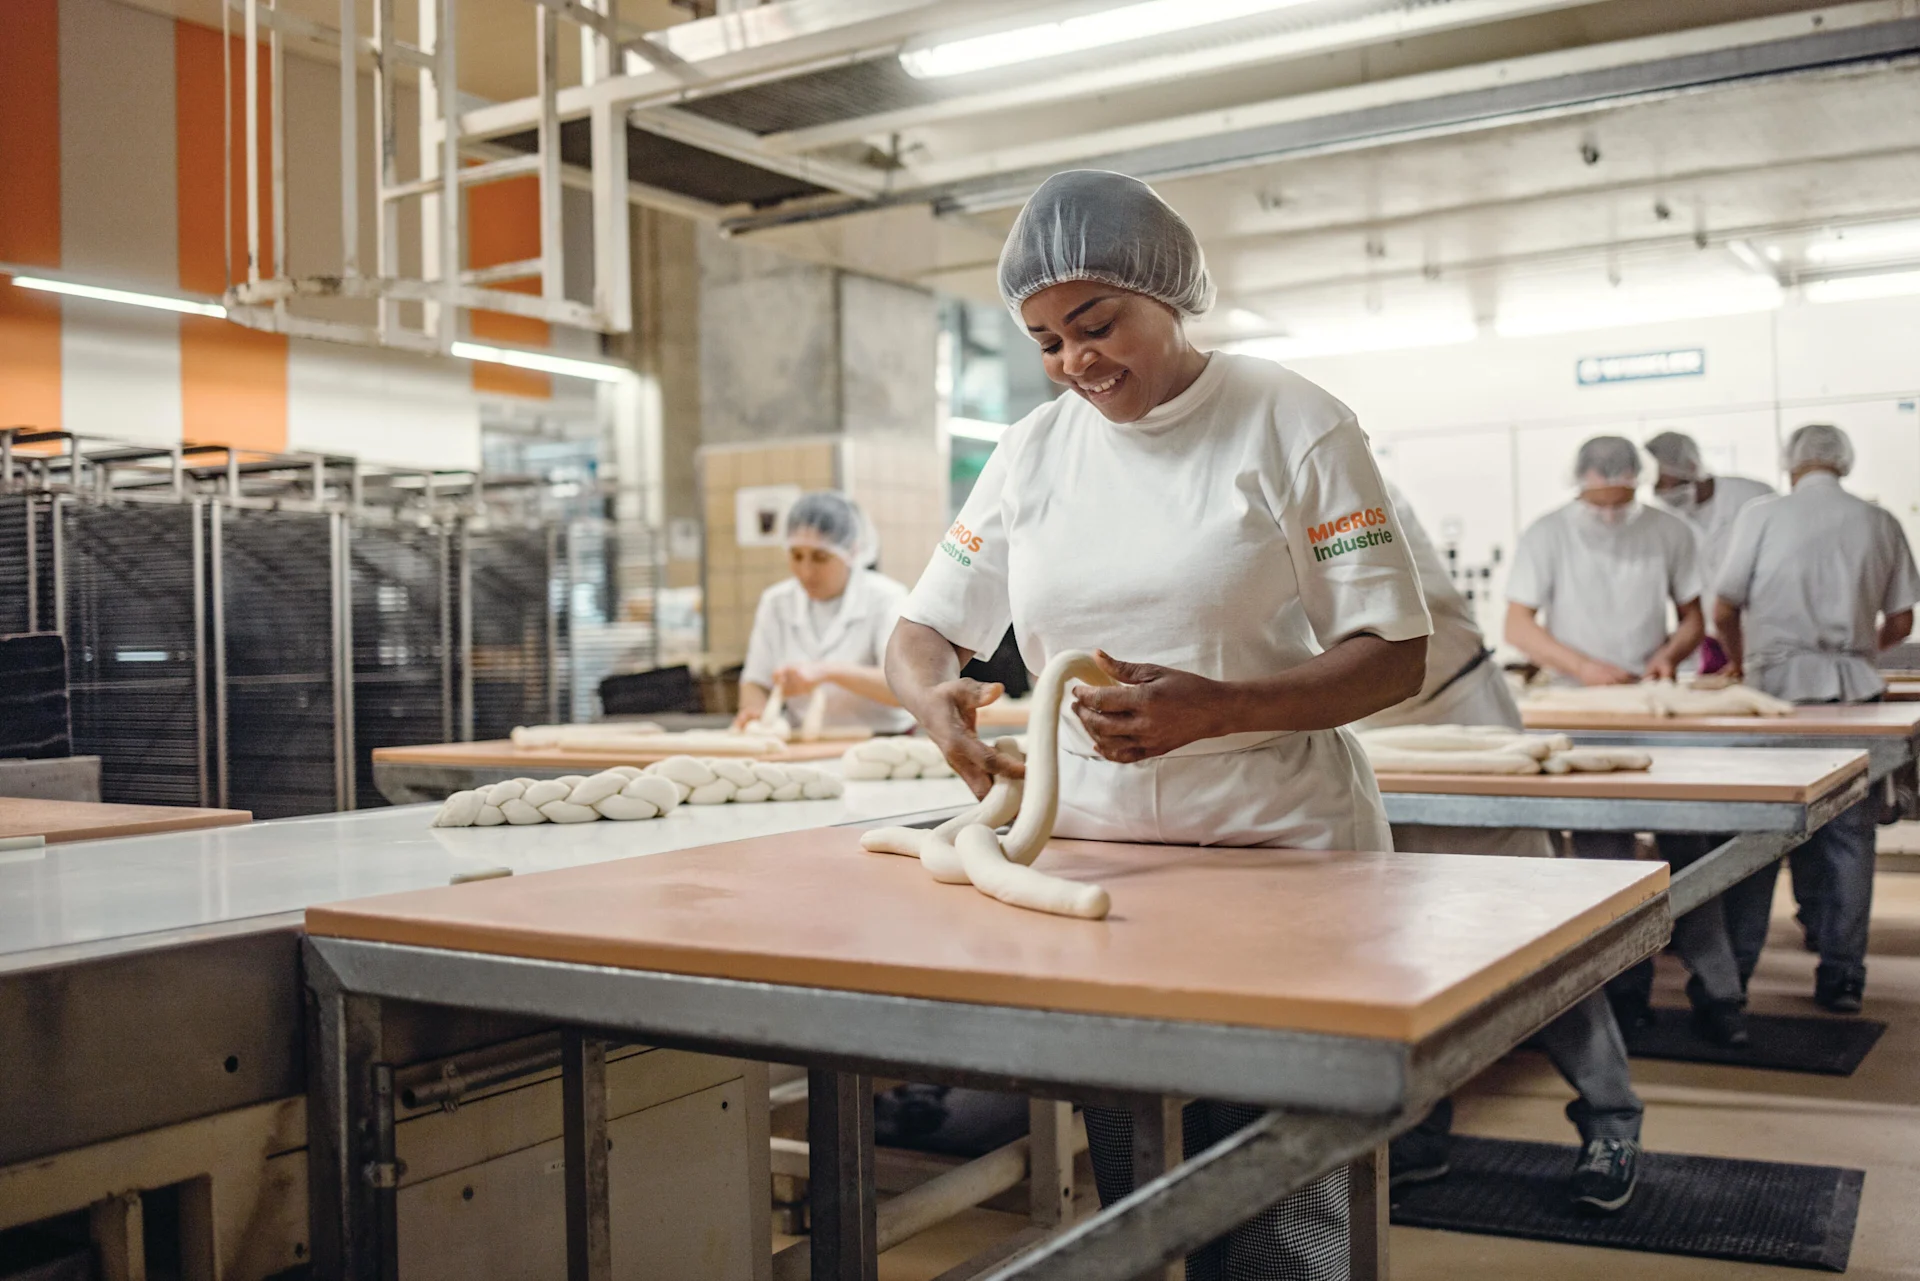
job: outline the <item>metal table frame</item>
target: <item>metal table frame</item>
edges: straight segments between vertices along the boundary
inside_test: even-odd
[[[606,1281],[610,1214],[604,1169],[604,1042],[613,1039],[806,1065],[810,1073],[810,1184],[815,1198],[809,1252],[813,1281],[872,1281],[877,1276],[870,1076],[901,1076],[1128,1107],[1137,1113],[1135,1194],[987,1273],[997,1281],[1134,1276],[1175,1261],[1317,1177],[1348,1164],[1361,1174],[1352,1184],[1354,1281],[1385,1277],[1386,1141],[1578,1000],[1666,943],[1673,911],[1665,893],[1648,900],[1519,982],[1418,1043],[1206,1023],[1088,1015],[669,974],[317,936],[303,942],[315,1018],[309,1053],[310,1213],[316,1276],[388,1281],[397,1276],[392,1066],[383,1061],[381,1011],[386,1000],[537,1017],[565,1024],[566,1227],[571,1281]],[[1176,1165],[1180,1129],[1169,1100],[1199,1096],[1261,1104],[1268,1114],[1229,1139]]]

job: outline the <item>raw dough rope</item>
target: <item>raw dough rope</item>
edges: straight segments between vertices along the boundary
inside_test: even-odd
[[[571,775],[549,780],[516,779],[450,795],[432,820],[434,828],[588,822],[603,818],[626,822],[660,817],[682,804],[711,804],[830,799],[842,795],[845,786],[838,777],[815,768],[722,758],[707,760],[680,755],[645,768],[620,766],[589,776]]]
[[[1095,662],[1091,651],[1077,650],[1057,654],[1042,673],[1035,691],[1025,781],[1000,777],[977,805],[934,829],[882,828],[864,833],[861,843],[866,850],[918,857],[937,882],[969,885],[1009,905],[1052,914],[1095,920],[1107,916],[1111,899],[1103,888],[1048,875],[1030,867],[1049,841],[1058,812],[1058,730],[1061,705],[1068,682],[1076,678],[1089,684],[1110,685],[1115,683]],[[1014,739],[1000,739],[994,750],[1018,761],[1022,753]],[[1011,819],[1014,824],[1006,837],[997,836],[995,828]]]
[[[1638,748],[1577,747],[1567,735],[1529,735],[1500,726],[1414,725],[1363,731],[1356,735],[1374,770],[1379,773],[1422,773],[1516,775],[1547,773],[1633,771],[1650,769],[1651,755]]]
[[[953,777],[954,772],[937,746],[928,739],[895,736],[870,739],[849,748],[842,756],[843,776],[850,780],[925,779]]]
[[[527,750],[569,750],[630,751],[637,754],[667,752],[748,757],[779,754],[785,750],[785,739],[777,734],[723,730],[693,730],[669,732],[650,724],[616,725],[548,725],[515,727],[509,736],[515,747]]]
[[[1783,717],[1791,714],[1794,705],[1745,685],[1682,686],[1670,681],[1646,681],[1630,685],[1583,687],[1547,686],[1528,691],[1523,701],[1524,706],[1540,710],[1651,716],[1655,717],[1726,716]]]

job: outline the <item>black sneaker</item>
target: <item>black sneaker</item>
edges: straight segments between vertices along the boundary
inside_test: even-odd
[[[1829,1011],[1841,1014],[1858,1014],[1862,1008],[1864,984],[1863,980],[1851,978],[1829,979],[1822,977],[1817,979],[1814,997],[1816,1004]]]
[[[1637,1183],[1637,1165],[1641,1145],[1635,1140],[1598,1138],[1587,1142],[1574,1168],[1570,1182],[1575,1203],[1579,1208],[1598,1213],[1614,1213],[1623,1208],[1631,1199]]]
[[[1450,1171],[1450,1135],[1436,1134],[1416,1128],[1392,1140],[1389,1146],[1390,1188],[1427,1183],[1445,1177]]]
[[[1742,1048],[1751,1043],[1743,1002],[1737,999],[1713,1000],[1706,997],[1704,988],[1697,977],[1690,977],[1685,991],[1692,1007],[1694,1024],[1702,1036],[1716,1045],[1731,1048]]]

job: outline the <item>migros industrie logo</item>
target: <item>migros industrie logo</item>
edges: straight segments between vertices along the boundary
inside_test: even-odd
[[[1367,508],[1307,528],[1307,533],[1316,561],[1326,561],[1354,551],[1394,541],[1387,514],[1382,508]]]
[[[971,557],[981,551],[983,544],[981,537],[974,533],[963,524],[956,520],[940,545],[940,550],[963,566],[971,566]]]

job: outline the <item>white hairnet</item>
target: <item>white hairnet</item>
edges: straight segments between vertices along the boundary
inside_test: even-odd
[[[1702,481],[1708,476],[1698,445],[1691,437],[1683,433],[1669,430],[1658,434],[1646,441],[1644,447],[1647,453],[1655,459],[1661,472],[1684,481]]]
[[[1838,426],[1822,423],[1811,423],[1798,428],[1789,438],[1784,451],[1784,466],[1789,473],[1810,465],[1829,467],[1842,476],[1849,474],[1854,464],[1854,452],[1849,437]]]
[[[1145,183],[1121,174],[1096,170],[1073,170],[1050,176],[1026,203],[1011,230],[999,260],[998,277],[1001,296],[1017,318],[1023,301],[1061,281],[1096,280],[1159,300],[1185,315],[1198,316],[1211,308],[1216,293],[1196,237],[1185,221]]]
[[[1575,481],[1584,489],[1637,484],[1640,470],[1638,451],[1630,440],[1617,436],[1597,436],[1583,443],[1578,452],[1575,468]]]
[[[833,489],[806,493],[790,507],[787,513],[785,531],[788,543],[794,543],[796,534],[812,533],[813,538],[800,540],[825,547],[856,567],[870,567],[878,558],[878,541],[876,531],[859,506],[845,494]]]

